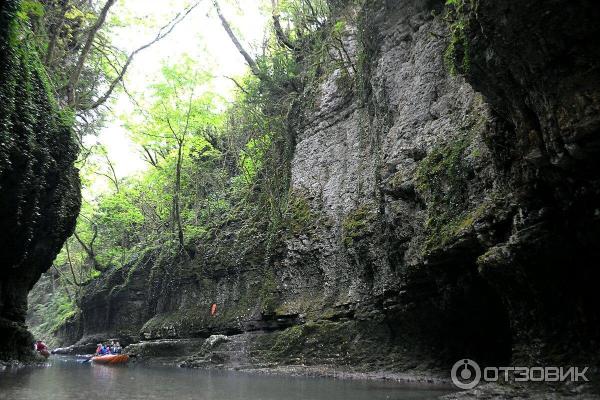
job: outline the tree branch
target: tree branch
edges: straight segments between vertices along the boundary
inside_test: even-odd
[[[53,269],[54,268],[58,275],[59,280],[63,279],[70,285],[74,285],[67,277],[63,276],[62,272],[58,269],[54,263],[52,265]],[[68,286],[66,285],[62,285],[62,286],[65,290],[70,300],[73,301],[75,300],[74,296],[71,293]]]
[[[61,7],[58,22],[54,25],[52,30],[52,34],[50,38],[47,51],[45,57],[45,64],[47,67],[51,67],[58,38],[62,30],[65,20],[66,13],[68,8],[68,0],[61,0]]]
[[[111,83],[107,91],[90,105],[85,107],[81,107],[80,109],[85,111],[94,109],[102,105],[107,101],[118,84],[123,80],[128,68],[136,55],[159,41],[170,34],[178,24],[186,18],[192,10],[196,8],[200,2],[199,0],[182,12],[179,13],[171,20],[167,24],[160,28],[154,39],[133,51],[128,57],[123,67],[118,75]]]
[[[214,0],[213,3],[216,11],[221,22],[223,27],[231,40],[250,68],[253,74],[259,78],[264,77],[254,60],[244,48],[238,39],[233,32],[229,23],[222,13],[219,4],[217,0]]]
[[[224,75],[222,76],[232,81],[241,91],[247,95],[249,95],[249,93],[235,78]]]
[[[71,273],[73,278],[73,282],[76,286],[81,287],[82,285],[77,281],[71,259],[70,254],[68,242],[68,240],[65,244],[67,255],[68,265],[69,263]]]
[[[145,154],[144,157],[145,160],[154,167],[158,169],[158,162],[156,154],[153,156],[148,147],[143,145],[141,146]]]
[[[295,44],[291,42],[284,32],[281,25],[280,20],[280,16],[278,12],[278,0],[271,0],[272,6],[272,17],[274,29],[279,43],[284,46],[293,51],[297,51],[300,49]]]
[[[105,22],[109,10],[117,0],[107,0],[96,21],[92,26],[88,34],[86,42],[78,59],[75,69],[69,79],[67,86],[67,99],[70,106],[75,106],[75,88],[80,78],[85,62],[92,47],[92,45],[97,33]]]
[[[100,265],[96,259],[94,250],[93,249],[93,244],[98,234],[97,228],[94,224],[94,234],[91,241],[89,246],[82,240],[76,232],[73,233],[75,237],[80,244],[91,260],[95,269],[98,271],[103,271],[107,269]]]
[[[116,192],[118,193],[120,192],[119,183],[118,177],[117,177],[115,169],[109,157],[108,158],[108,154],[105,154],[105,158],[111,171],[112,175],[112,179],[111,179],[115,186]]]

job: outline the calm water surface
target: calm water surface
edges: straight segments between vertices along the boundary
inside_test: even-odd
[[[433,399],[449,391],[424,386],[364,381],[346,381],[330,379],[256,375],[256,374],[228,371],[192,370],[173,367],[152,367],[137,365],[119,366],[115,367],[96,365],[90,363],[82,364],[72,358],[52,356],[49,367],[42,368],[26,368],[9,372],[0,372],[0,399],[20,400],[25,399],[61,400],[82,399],[155,399],[244,400],[332,400]]]

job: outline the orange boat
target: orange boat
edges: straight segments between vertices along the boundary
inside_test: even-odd
[[[115,355],[110,355],[94,356],[91,360],[96,363],[109,365],[122,364],[127,363],[129,359],[129,355],[113,354]]]

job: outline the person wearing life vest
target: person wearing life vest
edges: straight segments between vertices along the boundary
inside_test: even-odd
[[[96,350],[96,354],[99,355],[105,355],[110,354],[106,345],[99,343],[97,348]]]

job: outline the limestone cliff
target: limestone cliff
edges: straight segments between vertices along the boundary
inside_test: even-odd
[[[8,0],[0,2],[0,283],[0,359],[4,360],[27,357],[31,352],[32,338],[25,326],[28,293],[43,272],[47,270],[67,237],[72,233],[80,204],[79,180],[77,171],[73,166],[77,153],[77,147],[71,132],[69,118],[58,112],[44,70],[35,53],[24,40],[16,15],[20,2]]]
[[[322,81],[315,102],[292,117],[295,145],[291,164],[294,220],[281,235],[281,244],[267,254],[261,242],[267,236],[237,220],[223,227],[222,233],[203,245],[194,259],[175,263],[143,256],[125,268],[109,273],[86,289],[81,315],[64,328],[65,336],[119,335],[130,340],[205,337],[214,333],[239,334],[230,344],[250,364],[277,362],[347,365],[355,368],[404,370],[446,368],[459,358],[470,357],[484,364],[554,360],[598,362],[589,352],[600,337],[594,286],[598,279],[599,200],[600,58],[597,39],[600,7],[592,2],[492,0],[467,1],[371,0],[360,9],[351,8],[345,40],[356,65],[355,85],[348,85],[338,70]],[[188,363],[196,366],[212,360],[204,351]],[[214,302],[219,308],[215,317],[208,311]]]

